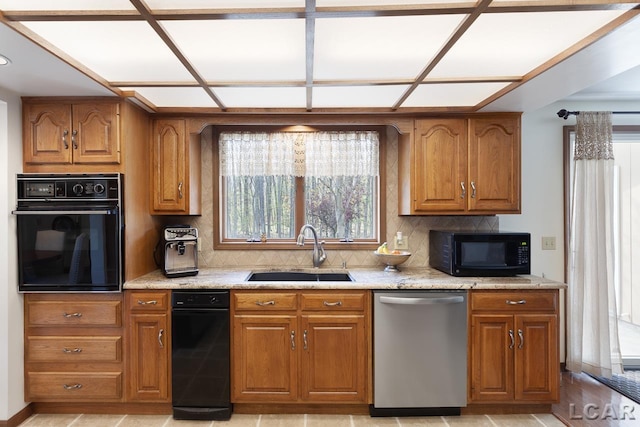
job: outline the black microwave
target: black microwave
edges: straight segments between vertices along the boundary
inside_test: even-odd
[[[530,234],[519,232],[477,232],[430,230],[429,239],[429,262],[430,266],[453,276],[512,276],[530,273],[531,260],[530,255]]]

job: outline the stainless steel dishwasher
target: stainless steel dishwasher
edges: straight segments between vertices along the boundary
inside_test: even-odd
[[[456,415],[460,415],[460,408],[466,406],[467,385],[467,292],[458,290],[452,291],[423,291],[402,290],[398,291],[374,291],[373,322],[374,403],[370,407],[370,415],[375,416]]]

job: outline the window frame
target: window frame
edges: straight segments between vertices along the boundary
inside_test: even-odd
[[[305,125],[270,126],[235,125],[221,126],[213,125],[212,150],[213,210],[214,214],[213,227],[213,248],[220,250],[251,250],[255,249],[284,250],[302,250],[309,249],[295,245],[298,231],[304,225],[305,211],[305,197],[296,197],[294,236],[290,239],[269,240],[265,242],[248,242],[243,239],[223,239],[225,222],[223,214],[223,205],[224,191],[223,178],[220,174],[218,142],[220,133],[225,131],[242,132],[305,132],[328,131],[377,131],[379,135],[379,171],[377,183],[378,201],[378,206],[376,214],[378,224],[376,237],[372,239],[361,239],[351,242],[341,242],[337,239],[323,239],[325,249],[338,250],[361,250],[377,248],[385,238],[386,234],[386,165],[387,125],[350,125],[346,126],[336,125],[309,126]],[[296,195],[304,194],[305,177],[295,177]]]

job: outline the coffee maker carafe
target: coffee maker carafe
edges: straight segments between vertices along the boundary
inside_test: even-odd
[[[198,275],[198,254],[197,248],[198,232],[196,228],[186,225],[180,225],[178,226],[168,226],[164,228],[163,235],[164,260],[163,265],[163,271],[166,277],[177,277]]]

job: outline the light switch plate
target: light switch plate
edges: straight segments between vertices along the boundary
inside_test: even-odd
[[[542,250],[556,250],[556,240],[555,236],[549,236],[545,237],[542,237]]]

